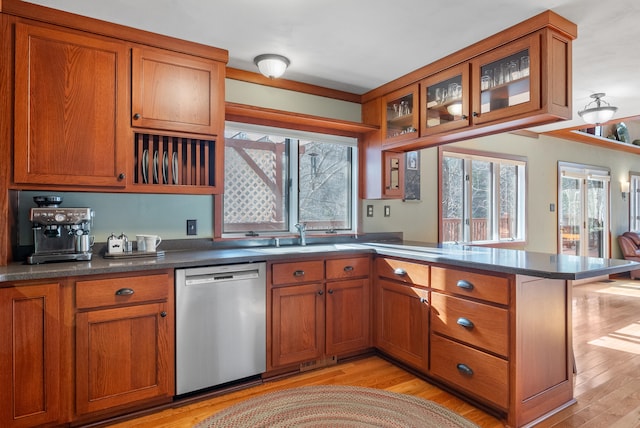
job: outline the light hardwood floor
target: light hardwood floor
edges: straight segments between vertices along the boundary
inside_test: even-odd
[[[596,282],[573,287],[573,331],[577,373],[575,377],[575,394],[577,403],[539,424],[539,428],[558,427],[610,427],[623,428],[640,427],[640,281],[620,279],[612,282]],[[189,427],[219,410],[259,394],[287,388],[316,384],[342,384],[377,388],[419,396],[442,404],[484,428],[503,427],[503,423],[492,416],[441,390],[378,357],[370,357],[274,381],[267,382],[261,385],[208,400],[171,409],[111,426],[119,428],[130,427],[148,428],[177,427]]]

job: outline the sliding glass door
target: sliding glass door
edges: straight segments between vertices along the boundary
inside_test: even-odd
[[[558,224],[559,228],[558,239],[559,253],[594,257],[608,257],[609,253],[608,243],[609,217],[609,193],[610,188],[609,171],[604,169],[598,169],[560,163],[559,168],[559,173]]]

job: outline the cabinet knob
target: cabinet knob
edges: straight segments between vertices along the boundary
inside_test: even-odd
[[[160,314],[160,316],[164,318],[165,317],[167,316],[167,312],[166,311],[162,311]]]
[[[303,274],[305,274],[303,270],[297,270],[293,272],[293,276],[296,277],[301,277],[305,275]]]
[[[474,323],[470,320],[466,318],[462,317],[457,320],[457,324],[467,329],[473,329],[474,327]]]
[[[478,113],[474,111],[472,115],[474,116],[472,117],[477,117],[480,115]]]
[[[318,293],[318,295],[322,296],[324,294],[323,290],[319,290]]]
[[[329,289],[328,292],[328,294],[333,294],[334,292],[334,290],[333,289]]]
[[[134,294],[134,290],[130,288],[121,288],[115,292],[115,295],[120,296],[125,296],[132,295]]]
[[[466,364],[460,363],[456,366],[461,375],[462,374],[468,376],[472,376],[474,373],[472,369],[468,366]]]
[[[420,303],[428,303],[428,299],[423,297],[419,299]]]
[[[133,119],[136,120],[140,119],[141,115],[139,113],[136,113],[133,115]]]
[[[120,181],[125,179],[126,176],[125,173],[120,173],[118,176],[118,180],[120,180]]]
[[[467,120],[468,118],[468,116],[467,115],[463,115],[461,116],[463,120]]]

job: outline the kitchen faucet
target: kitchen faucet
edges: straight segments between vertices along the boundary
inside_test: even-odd
[[[305,235],[307,223],[299,223],[294,225],[295,226],[299,232],[300,236],[299,237],[299,244],[303,246],[306,246],[306,237]]]

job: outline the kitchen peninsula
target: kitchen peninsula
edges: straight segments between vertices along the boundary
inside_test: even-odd
[[[637,268],[634,262],[455,245],[441,246],[410,242],[383,243],[358,241],[301,246],[225,248],[200,251],[166,251],[162,258],[111,260],[95,255],[92,261],[36,265],[12,264],[0,268],[0,312],[3,337],[20,337],[20,333],[34,325],[28,319],[44,319],[44,328],[29,331],[32,337],[40,334],[45,347],[39,351],[16,344],[14,351],[1,354],[1,376],[11,388],[3,388],[0,415],[3,426],[18,426],[18,416],[31,418],[31,427],[39,424],[94,421],[172,402],[175,398],[174,369],[174,269],[267,261],[267,371],[262,378],[299,371],[303,365],[376,351],[420,375],[499,415],[511,426],[525,426],[574,403],[570,280],[620,273]],[[316,357],[298,361],[293,357],[281,358],[274,346],[276,294],[305,287],[311,290],[312,305],[327,305],[326,319],[322,318],[320,337],[330,337],[330,320],[335,327],[345,325],[330,308],[331,299],[341,298],[339,283],[331,279],[335,271],[344,285],[359,284],[358,305],[369,309],[361,331],[365,332],[359,345],[331,354],[323,345]],[[158,357],[141,365],[146,374],[163,373],[152,381],[153,388],[133,388],[100,398],[90,382],[89,364],[98,364],[86,329],[105,320],[140,316],[140,310],[153,320],[157,332],[145,338],[145,346],[158,346]],[[29,392],[50,387],[47,406],[39,413]],[[19,369],[18,361],[41,366],[44,379],[27,378]],[[297,283],[307,266],[320,266],[321,276]],[[294,271],[290,280],[275,274],[290,266]],[[113,296],[124,287],[136,290],[134,294]],[[26,408],[33,413],[28,416],[16,414]],[[316,311],[305,311],[305,316],[315,316]],[[365,262],[352,269],[356,259]]]

